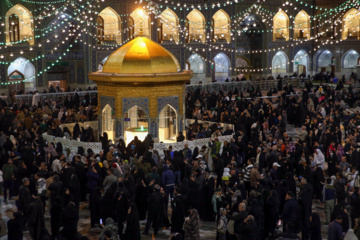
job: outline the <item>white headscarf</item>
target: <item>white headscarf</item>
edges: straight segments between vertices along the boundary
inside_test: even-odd
[[[349,229],[346,234],[344,238],[344,240],[358,240],[358,239],[354,233],[354,230],[353,229]]]
[[[324,119],[326,116],[326,111],[324,107],[322,107],[320,111],[320,112]]]
[[[324,162],[325,162],[325,158],[322,152],[320,151],[322,150],[316,149],[316,153],[314,159],[314,163],[315,161],[316,166],[320,166],[323,170]]]
[[[74,150],[71,150],[70,155],[69,153],[68,161],[72,161],[75,155],[76,155]]]

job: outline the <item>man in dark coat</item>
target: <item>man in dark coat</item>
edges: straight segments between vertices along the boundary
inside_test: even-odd
[[[128,215],[129,201],[129,194],[127,190],[125,188],[123,183],[119,181],[118,188],[118,189],[115,195],[116,203],[115,208],[116,206],[116,213],[118,225],[118,233],[120,237],[120,239],[123,239],[123,230],[124,226],[123,224],[126,220]]]
[[[8,235],[8,239],[17,240],[23,240],[23,231],[22,214],[19,212],[14,212],[14,217],[7,222]]]
[[[285,203],[282,213],[281,217],[283,224],[284,232],[286,232],[286,228],[289,222],[295,225],[297,225],[296,224],[298,220],[298,214],[300,213],[298,204],[295,198],[293,197],[295,196],[293,192],[289,191],[290,192],[287,192],[285,199],[286,200]]]
[[[86,199],[86,177],[85,166],[81,161],[81,157],[78,155],[76,155],[75,158],[74,169],[75,167],[75,173],[77,176],[79,181],[80,187],[80,193],[81,201],[85,201]]]
[[[350,199],[351,209],[350,215],[351,219],[351,225],[354,229],[355,219],[360,217],[360,189],[359,189],[357,194],[355,194],[351,195]]]
[[[18,206],[20,211],[24,213],[26,213],[29,205],[32,201],[32,196],[31,198],[30,192],[28,187],[30,183],[29,179],[28,178],[24,178],[22,181],[22,185],[19,190],[19,195]]]
[[[246,210],[246,204],[244,203],[240,203],[238,207],[238,215],[233,219],[234,221],[234,226],[235,232],[237,235],[241,235],[242,234],[241,229],[242,231],[242,226],[244,221],[247,217],[248,216],[248,212]],[[237,238],[240,239],[242,238]],[[232,218],[231,216],[230,218]]]
[[[28,217],[27,226],[29,230],[30,235],[33,240],[42,240],[42,234],[45,228],[44,211],[43,205],[41,200],[40,197],[37,197],[34,202],[29,205],[28,212]]]
[[[76,239],[77,231],[77,226],[79,218],[79,216],[77,208],[75,207],[75,203],[71,202],[69,202],[69,203],[64,209],[62,216],[62,224],[63,228],[61,232],[63,237],[68,240],[71,240]]]
[[[178,188],[176,188],[174,192],[175,196],[175,197],[173,201],[173,209],[171,219],[171,233],[180,233],[183,235],[183,228],[185,212],[184,203],[184,198],[180,193],[180,189]]]
[[[147,221],[145,229],[143,233],[144,235],[148,235],[151,224],[153,223],[154,233],[154,235],[157,235],[158,231],[158,229],[159,219],[163,211],[164,203],[164,198],[162,193],[160,193],[160,186],[156,184],[154,187],[154,192],[150,194],[149,198],[148,199],[148,212]]]
[[[33,200],[30,194],[29,188],[28,187],[30,183],[29,179],[28,178],[24,178],[22,181],[23,184],[22,185],[19,190],[19,196],[18,205],[19,211],[21,211],[22,212],[24,217],[23,222],[24,226],[25,225],[28,218],[28,209],[30,204]]]
[[[241,231],[240,229],[241,235],[241,240],[257,240],[258,238],[257,239],[258,234],[257,233],[258,231],[257,226],[255,222],[254,216],[250,215],[246,217],[241,226]]]
[[[313,187],[309,184],[308,184],[306,179],[302,177],[301,182],[301,188],[299,196],[299,202],[302,208],[302,239],[306,240],[309,239],[310,218],[312,209],[312,207]]]

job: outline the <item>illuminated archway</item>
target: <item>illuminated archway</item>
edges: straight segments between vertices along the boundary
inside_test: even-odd
[[[230,61],[228,57],[223,53],[219,53],[214,57],[215,69],[215,77],[218,81],[218,79],[225,80],[229,75],[230,65]]]
[[[317,64],[319,69],[320,68],[329,68],[332,63],[333,55],[329,50],[326,50],[322,52],[318,57]]]
[[[115,135],[114,126],[114,120],[115,116],[114,109],[108,104],[103,108],[101,116],[102,124],[102,128],[101,128],[103,133],[106,132],[108,136],[108,138],[114,140]]]
[[[308,14],[303,10],[296,15],[294,22],[294,38],[297,39],[310,39],[310,18]]]
[[[272,73],[273,75],[278,74],[283,74],[287,73],[288,58],[286,54],[282,51],[278,51],[274,56],[272,60]]]
[[[115,42],[119,44],[121,43],[121,20],[119,16],[115,10],[110,7],[107,7],[103,10],[102,10],[98,16],[97,22],[98,36],[98,43],[103,43],[104,41],[108,41]]]
[[[167,9],[163,11],[160,17],[159,34],[159,40],[160,42],[165,41],[173,41],[176,43],[180,42],[179,41],[179,21],[178,17],[171,9],[167,8]]]
[[[200,42],[204,43],[205,41],[205,19],[203,15],[199,10],[195,9],[194,9],[187,15],[186,22],[186,42]]]
[[[176,142],[176,138],[178,129],[177,122],[177,113],[175,109],[171,106],[168,104],[163,108],[159,114],[159,140],[163,142]]]
[[[216,42],[219,41],[223,41],[230,42],[230,18],[229,16],[224,10],[220,9],[213,15],[212,22],[212,29],[211,27],[212,35],[212,40]]]
[[[299,50],[301,51],[298,51],[294,58],[293,65],[293,71],[299,74],[298,75],[304,74],[306,75],[309,70],[309,55],[303,50]]]
[[[23,79],[25,84],[26,85],[22,85],[27,89],[29,88],[31,89],[36,87],[35,84],[35,73],[36,73],[34,65],[29,61],[23,57],[19,57],[10,64],[7,70],[7,74],[9,79],[9,82],[21,82],[18,84],[23,84]]]
[[[203,59],[197,54],[192,54],[188,59],[185,68],[186,70],[190,70],[193,71],[193,75],[192,79],[205,79],[205,63]]]
[[[360,13],[357,9],[353,8],[352,8],[344,15],[342,19],[343,25],[342,34],[342,38],[343,40],[350,39],[359,39],[360,35],[359,33],[360,29]]]
[[[125,141],[127,145],[129,143],[135,138],[133,137],[137,136],[139,140],[143,141],[144,140],[148,133],[148,117],[145,111],[141,108],[136,105],[132,107],[125,113],[125,119],[124,117],[125,122],[124,124],[125,130]]]
[[[11,8],[6,14],[5,20],[6,32],[6,44],[15,43],[21,41],[27,42],[31,45],[35,44],[34,43],[33,18],[31,12],[21,4],[17,4]]]
[[[151,27],[150,25],[151,21],[149,15],[142,9],[139,8],[134,11],[134,12],[130,14],[131,19],[130,20],[133,26],[129,26],[129,27],[133,27],[133,34],[135,38],[139,36],[147,37],[147,38],[151,39]]]
[[[356,68],[357,65],[359,65],[359,59],[360,55],[357,51],[353,50],[351,50],[346,53],[345,54],[343,58],[343,68]]]
[[[275,41],[280,40],[284,40],[288,41],[289,39],[289,20],[288,15],[283,11],[281,10],[274,16],[273,21],[273,40]]]

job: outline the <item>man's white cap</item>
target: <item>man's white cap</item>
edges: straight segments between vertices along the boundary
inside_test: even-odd
[[[281,167],[281,165],[280,165],[276,162],[273,163],[273,168],[274,166],[278,167]]]

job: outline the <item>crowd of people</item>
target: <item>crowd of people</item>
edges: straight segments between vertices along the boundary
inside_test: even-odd
[[[90,120],[94,115],[93,108],[85,108],[95,103],[70,101],[50,108],[46,106],[8,105],[1,101],[0,124],[0,162],[2,171],[4,204],[14,198],[17,210],[7,224],[9,239],[22,239],[23,231],[28,231],[32,239],[87,239],[77,231],[81,206],[88,204],[90,212],[90,229],[101,228],[99,239],[127,239],[136,240],[148,234],[158,235],[160,229],[170,228],[171,239],[200,240],[200,221],[216,222],[216,240],[231,240],[298,239],[322,240],[323,225],[328,224],[328,240],[338,240],[349,237],[360,237],[360,199],[359,156],[358,152],[360,113],[344,114],[342,110],[358,105],[359,94],[351,88],[337,91],[325,85],[313,88],[309,83],[298,95],[290,85],[286,85],[276,98],[259,98],[263,94],[256,88],[251,88],[246,94],[238,91],[211,93],[199,90],[186,94],[186,116],[197,120],[186,129],[186,139],[210,138],[208,144],[191,150],[186,142],[182,151],[174,151],[171,146],[160,153],[153,149],[153,142],[150,135],[142,142],[136,138],[127,145],[122,138],[110,141],[105,133],[100,137],[104,150],[96,154],[90,149],[79,149],[66,154],[60,143],[44,142],[41,133],[50,132],[55,136],[67,133],[59,132],[58,124],[63,122],[73,110]],[[313,201],[321,202],[326,218],[324,223],[320,221],[319,212],[313,211]],[[296,139],[288,135],[287,123],[294,124],[297,128]],[[220,142],[218,137],[224,135],[234,135],[230,142]],[[46,228],[44,216],[48,213],[50,217],[50,229]],[[146,221],[145,228],[140,231],[140,221]],[[233,124],[222,130],[221,123]]]

